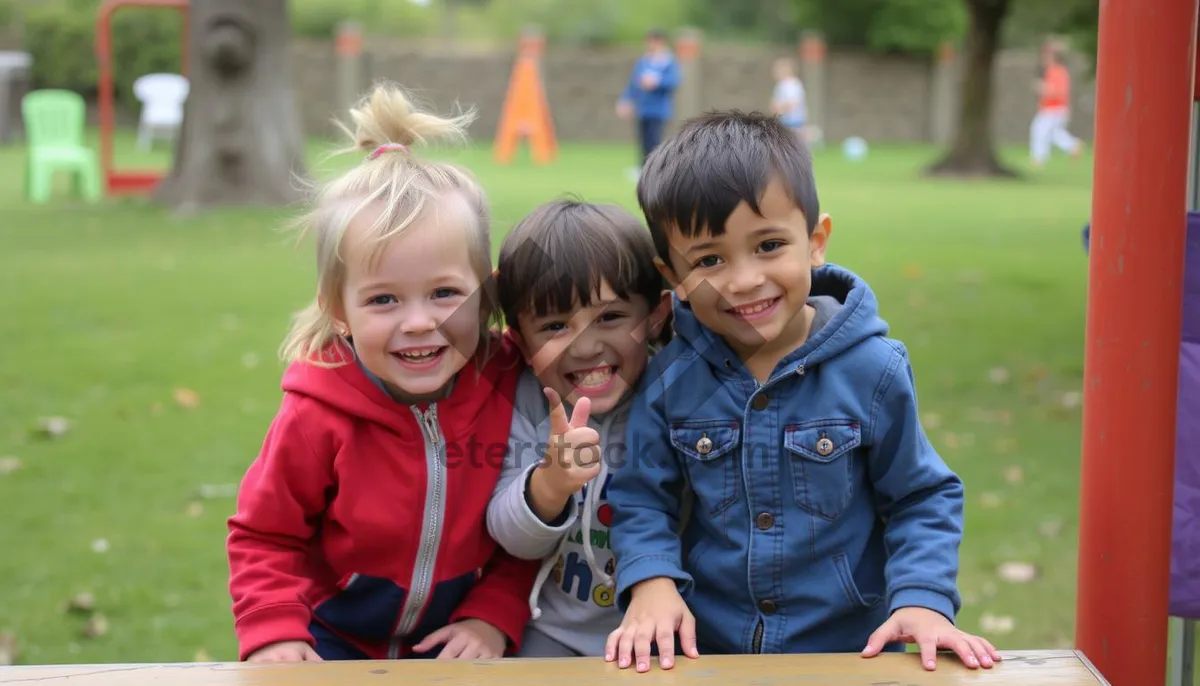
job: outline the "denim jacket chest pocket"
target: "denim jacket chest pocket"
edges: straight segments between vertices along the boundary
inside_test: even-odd
[[[737,449],[740,438],[739,425],[735,422],[716,420],[686,420],[670,423],[670,440],[673,446],[684,458],[685,467],[699,506],[710,516],[719,515],[738,500],[739,493],[738,482]]]
[[[854,459],[862,441],[860,423],[849,419],[825,419],[785,426],[784,446],[790,455],[796,505],[809,514],[830,521],[837,519],[852,500],[854,484]]]

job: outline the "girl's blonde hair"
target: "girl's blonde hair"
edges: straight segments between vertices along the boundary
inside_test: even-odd
[[[347,361],[341,353],[324,354],[331,344],[340,338],[332,313],[340,298],[347,274],[341,248],[346,229],[353,218],[368,208],[378,213],[364,238],[375,243],[368,260],[376,260],[388,241],[403,234],[415,222],[450,196],[458,196],[469,209],[469,261],[480,283],[480,337],[486,351],[490,323],[499,313],[492,275],[490,227],[490,209],[481,186],[466,170],[449,163],[423,160],[413,152],[414,145],[444,140],[466,141],[466,129],[475,116],[473,109],[455,117],[444,118],[418,109],[403,90],[394,84],[380,83],[350,111],[354,130],[339,122],[338,126],[350,136],[354,144],[347,150],[369,153],[365,160],[317,190],[310,209],[297,219],[300,234],[315,233],[318,289],[313,302],[294,315],[290,331],[280,347],[280,358],[287,363],[301,361],[329,368]]]

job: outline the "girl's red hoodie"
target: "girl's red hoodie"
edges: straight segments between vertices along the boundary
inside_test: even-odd
[[[423,407],[396,402],[366,375],[343,344],[347,364],[332,369],[293,363],[282,378],[283,399],[260,452],[242,481],[227,543],[235,624],[240,660],[267,644],[292,640],[314,643],[309,626],[316,621],[372,658],[400,658],[432,631],[464,618],[478,618],[502,630],[515,653],[530,613],[528,598],[539,564],[510,557],[493,542],[486,529],[486,509],[503,464],[512,415],[515,386],[522,364],[518,352],[507,336],[491,340],[491,355],[481,369],[471,362],[458,374],[449,398]]]

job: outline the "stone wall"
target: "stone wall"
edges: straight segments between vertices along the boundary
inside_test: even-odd
[[[937,142],[949,135],[941,121],[953,122],[957,111],[957,81],[962,65],[958,56],[942,60],[878,56],[836,50],[801,65],[801,76],[807,84],[820,78],[824,86],[810,90],[810,108],[830,141],[857,134],[870,141]],[[360,59],[358,93],[367,89],[373,79],[389,79],[407,86],[444,113],[457,104],[476,108],[480,116],[470,132],[476,140],[488,140],[494,135],[516,49],[438,51],[427,48],[410,48],[395,40],[366,39]],[[542,60],[543,78],[558,137],[563,141],[629,141],[631,125],[614,116],[614,103],[639,52],[635,49],[587,49],[547,45]],[[691,103],[676,103],[680,117],[713,108],[766,109],[772,89],[770,65],[774,57],[799,54],[785,49],[705,45],[691,68],[697,82]],[[306,131],[314,136],[332,132],[331,117],[343,115],[338,60],[351,59],[337,54],[333,41],[297,40],[293,46],[294,81]],[[1037,101],[1033,89],[1038,57],[1034,51],[1004,51],[996,61],[994,130],[1000,143],[1025,144]],[[1072,56],[1073,92],[1072,132],[1089,140],[1092,134],[1093,87],[1082,58]]]

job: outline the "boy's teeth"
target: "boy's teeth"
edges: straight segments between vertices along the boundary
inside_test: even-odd
[[[771,301],[766,301],[749,307],[740,307],[736,309],[737,312],[743,314],[753,314],[764,310],[771,306]]]
[[[613,368],[608,367],[603,369],[592,370],[583,375],[576,375],[576,385],[583,386],[599,386],[608,382],[612,375]]]

